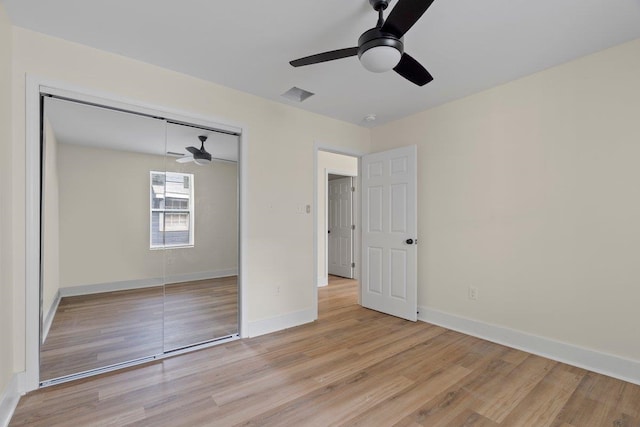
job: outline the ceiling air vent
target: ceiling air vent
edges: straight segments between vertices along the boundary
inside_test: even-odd
[[[302,102],[315,94],[297,87],[293,87],[287,91],[280,96],[296,102]]]

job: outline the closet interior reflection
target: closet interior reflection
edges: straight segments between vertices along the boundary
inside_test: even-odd
[[[40,379],[45,384],[157,357],[173,351],[238,336],[238,136],[216,130],[45,96],[43,106],[42,169],[41,318]],[[204,151],[212,155],[209,163]]]

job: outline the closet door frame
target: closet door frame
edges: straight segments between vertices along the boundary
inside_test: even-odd
[[[41,388],[39,361],[41,315],[41,209],[41,161],[40,156],[41,146],[42,112],[41,97],[50,95],[75,101],[106,107],[117,110],[159,118],[179,123],[187,124],[239,134],[239,181],[238,214],[239,233],[238,274],[239,338],[246,337],[246,293],[243,288],[246,278],[246,264],[245,260],[247,212],[246,212],[248,132],[247,126],[218,117],[206,116],[161,105],[156,105],[114,94],[78,86],[34,75],[26,75],[26,106],[25,152],[26,172],[25,181],[26,199],[25,228],[26,234],[25,261],[26,265],[25,276],[26,287],[25,292],[26,327],[25,334],[25,371],[19,377],[19,392],[24,393]],[[160,355],[154,358],[159,359],[219,344],[220,340]],[[120,369],[121,365],[109,370]],[[91,373],[84,376],[95,375]]]

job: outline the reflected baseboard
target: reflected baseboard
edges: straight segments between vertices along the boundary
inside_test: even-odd
[[[238,275],[237,269],[227,269],[214,271],[191,273],[169,276],[162,278],[153,278],[112,282],[60,288],[60,297],[77,296],[108,292],[138,289],[160,286],[166,284],[171,284],[192,281],[229,277]]]
[[[43,320],[42,335],[42,342],[44,343],[48,334],[54,318],[61,299],[61,295],[60,290],[56,294],[54,300],[48,310],[45,310],[46,314]]]

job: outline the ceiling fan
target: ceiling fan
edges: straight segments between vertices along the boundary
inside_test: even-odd
[[[210,163],[212,159],[211,154],[206,151],[204,147],[204,144],[208,137],[204,135],[197,136],[201,142],[201,149],[191,146],[185,148],[192,154],[190,155],[186,155],[175,160],[179,163],[184,163],[192,161],[199,165],[205,165]]]
[[[385,21],[383,14],[388,5],[390,0],[369,0],[370,5],[378,12],[378,21],[375,27],[364,32],[359,38],[357,47],[353,47],[325,52],[290,61],[291,66],[298,67],[354,56],[358,56],[361,63],[367,70],[378,73],[393,70],[406,79],[419,86],[423,86],[433,80],[432,76],[421,64],[408,54],[404,52],[403,36],[420,18],[435,0],[399,0]]]

